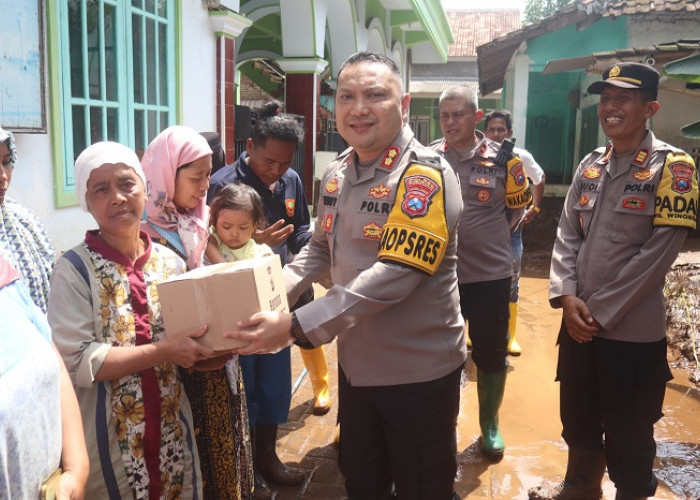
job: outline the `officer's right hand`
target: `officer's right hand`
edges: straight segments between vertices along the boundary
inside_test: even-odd
[[[285,221],[281,219],[276,222],[264,230],[256,230],[253,236],[253,238],[257,244],[265,244],[271,247],[276,247],[285,241],[294,231],[294,226],[291,224],[284,226]]]
[[[593,317],[584,301],[577,297],[572,295],[566,295],[561,298],[561,302],[563,309],[563,318],[569,334],[574,340],[580,343],[589,342],[598,333],[600,326]]]

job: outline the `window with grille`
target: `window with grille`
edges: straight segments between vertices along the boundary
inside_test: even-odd
[[[152,138],[175,121],[175,70],[176,52],[174,32],[175,16],[175,0],[60,0],[58,8],[60,55],[63,149],[62,187],[66,195],[74,191],[73,166],[75,159],[85,147],[97,141],[110,140],[126,144],[141,154]]]

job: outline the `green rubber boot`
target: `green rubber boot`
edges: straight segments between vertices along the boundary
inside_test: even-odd
[[[499,423],[498,412],[502,402],[505,388],[506,374],[506,369],[499,372],[491,373],[487,373],[477,369],[477,389],[479,405],[479,420],[481,431],[481,447],[483,452],[488,455],[502,455],[505,447],[504,442],[499,429]]]

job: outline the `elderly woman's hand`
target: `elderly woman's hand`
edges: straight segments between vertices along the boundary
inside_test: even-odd
[[[201,329],[183,336],[168,336],[163,340],[154,344],[159,346],[164,350],[167,360],[186,368],[192,367],[198,362],[215,357],[214,351],[198,343],[195,339],[203,336],[208,331],[208,326],[205,326]]]

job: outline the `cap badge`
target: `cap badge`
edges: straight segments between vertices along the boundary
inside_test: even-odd
[[[619,75],[620,74],[620,70],[619,66],[615,65],[610,69],[608,77],[615,77]]]

